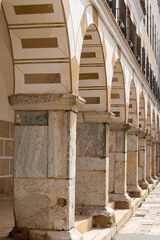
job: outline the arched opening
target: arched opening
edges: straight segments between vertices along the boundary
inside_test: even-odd
[[[95,25],[91,24],[88,28],[84,37],[82,49],[80,62],[79,79],[79,95],[85,99],[86,103],[82,111],[106,111],[107,105],[107,100],[106,95],[107,87],[106,76],[104,58],[99,34]]]
[[[139,111],[139,128],[142,128],[140,129],[145,130],[145,102],[143,92],[142,92],[140,96]]]
[[[156,137],[156,130],[155,117],[155,112],[153,109],[152,114],[152,136]]]
[[[13,164],[13,143],[14,121],[14,112],[11,108],[8,101],[8,96],[12,95],[14,92],[13,64],[11,46],[7,27],[4,15],[0,5],[0,110],[0,169],[0,227],[0,238],[6,237],[7,231],[10,232],[14,226],[13,207]],[[3,230],[6,229],[6,232]]]
[[[106,146],[108,145],[107,134],[107,124],[97,118],[101,113],[105,114],[107,110],[107,89],[104,58],[103,55],[101,40],[96,26],[92,24],[88,28],[84,37],[80,62],[79,79],[79,95],[86,100],[86,104],[78,115],[77,134],[77,147],[76,170],[76,215],[89,214],[90,207],[97,206],[97,210],[101,206],[106,206],[107,202],[108,190],[106,187],[106,183],[108,174],[107,170],[108,158],[107,150]]]
[[[116,118],[115,121],[119,123],[124,123],[126,119],[126,111],[125,94],[125,88],[123,72],[120,60],[118,59],[115,64],[113,71],[112,85],[111,92],[111,112],[113,112],[114,113]]]
[[[148,134],[150,135],[151,133],[151,111],[150,104],[148,101],[147,106],[147,129],[146,129]]]
[[[159,141],[159,115],[157,113],[157,122],[156,133],[156,137]]]
[[[133,127],[137,127],[137,103],[136,90],[134,81],[132,79],[130,90],[129,108],[128,113],[128,121],[132,126]]]
[[[109,161],[109,200],[114,202],[115,208],[130,208],[130,199],[126,191],[127,165],[127,136],[126,131],[130,125],[126,124],[126,107],[125,88],[124,77],[122,68],[120,60],[118,59],[115,64],[113,71],[112,85],[111,92],[111,112],[115,113],[115,118],[114,122],[110,127],[110,138]]]

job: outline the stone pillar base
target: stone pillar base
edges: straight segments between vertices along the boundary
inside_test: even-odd
[[[74,228],[68,231],[56,231],[38,230],[29,230],[25,228],[20,229],[15,227],[9,235],[9,237],[10,237],[15,240],[58,240],[82,240],[83,238],[83,237],[80,232],[76,229]]]
[[[153,178],[152,177],[148,177],[146,178],[148,183],[151,184],[155,183],[154,182]]]
[[[149,184],[146,180],[142,180],[139,184],[140,186],[143,190],[147,190],[149,188]]]
[[[127,193],[125,194],[109,194],[109,197],[110,201],[114,201],[115,203],[115,208],[118,209],[130,209],[131,207],[131,199]]]
[[[129,196],[133,198],[140,198],[142,195],[142,189],[137,185],[135,186],[127,186],[127,191],[129,192]]]
[[[89,215],[93,216],[93,227],[98,227],[105,228],[113,226],[115,222],[115,214],[113,209],[109,206],[104,207],[102,206],[84,206],[82,212],[82,214],[87,215]]]
[[[151,177],[155,180],[159,180],[159,178],[155,175]]]

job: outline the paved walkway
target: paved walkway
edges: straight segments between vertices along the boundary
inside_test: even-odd
[[[160,240],[160,183],[159,183],[154,190],[150,193],[141,206],[137,209],[133,215],[119,232],[115,237],[116,240]]]

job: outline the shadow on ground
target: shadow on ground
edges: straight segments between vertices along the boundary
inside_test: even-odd
[[[115,238],[115,240],[160,240],[160,235],[150,235],[146,234],[148,235],[142,234],[132,234],[118,233]]]

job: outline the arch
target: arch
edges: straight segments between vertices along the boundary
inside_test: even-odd
[[[142,128],[142,130],[145,130],[146,126],[145,121],[145,101],[144,96],[142,91],[140,96],[139,111],[139,128]]]
[[[22,0],[13,1],[3,0],[2,5],[9,31],[13,53],[14,76],[15,80],[15,87],[14,94],[22,93],[24,94],[47,93],[65,94],[72,92],[71,80],[70,53],[68,35],[66,20],[66,15],[65,15],[62,1],[50,1],[50,3],[43,0],[36,0],[31,5],[30,1],[24,0],[22,5]]]
[[[106,111],[107,109],[107,84],[104,58],[101,41],[100,38],[97,27],[93,24],[91,24],[86,31],[84,38],[81,55],[79,73],[79,87],[78,85],[79,95],[82,97],[86,100],[86,104],[83,108],[82,111]]]
[[[159,116],[157,112],[157,122],[156,133],[156,137],[159,141]]]
[[[151,129],[152,136],[156,137],[156,130],[155,117],[155,111],[153,108],[152,113],[152,131]]]
[[[128,121],[131,125],[132,124],[133,127],[137,127],[137,97],[135,84],[133,79],[131,82],[130,91],[129,105],[128,114]]]
[[[148,100],[147,107],[147,130],[148,134],[152,135],[151,134],[151,110],[150,103]]]
[[[111,113],[112,111],[115,115],[115,121],[120,123],[125,122],[126,122],[126,100],[125,91],[124,76],[120,59],[118,59],[115,64],[113,71],[112,85],[111,90],[110,103],[111,101]]]

